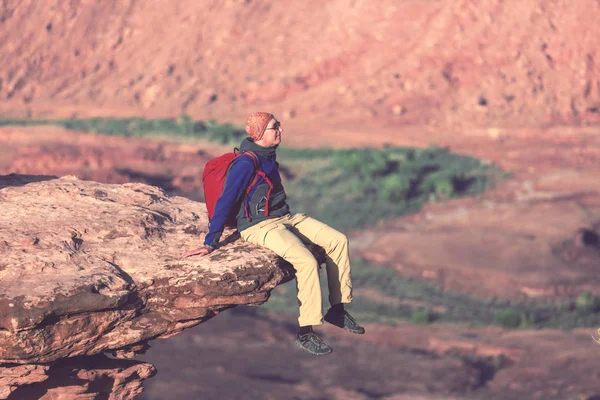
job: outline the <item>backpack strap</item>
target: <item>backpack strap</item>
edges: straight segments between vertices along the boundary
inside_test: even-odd
[[[244,198],[244,205],[246,220],[249,221],[249,217],[250,213],[247,198],[248,195],[257,180],[257,173],[262,173],[259,169],[260,163],[258,157],[254,152],[250,151],[245,151],[238,155],[243,155],[247,154],[251,156],[253,160],[255,169],[255,174],[249,185],[247,187],[245,191]],[[233,153],[235,153],[236,148]]]
[[[253,152],[251,151],[247,151],[242,154],[250,153],[254,157],[255,161],[256,173],[257,175],[263,177],[263,178],[268,185],[269,187],[266,198],[267,198],[265,208],[265,216],[269,216],[269,201],[271,193],[273,188],[273,184],[264,172],[260,170],[258,165],[259,161],[257,155]],[[253,184],[251,184],[248,189],[247,193],[245,194],[248,194]],[[254,179],[253,182],[251,183],[254,183]]]
[[[263,172],[259,170],[255,172],[262,177],[265,180],[269,187],[266,198],[265,212],[265,216],[269,216],[269,201],[272,189],[273,189],[273,185],[264,172]]]
[[[264,172],[260,170],[259,166],[260,164],[258,157],[254,152],[250,151],[245,151],[238,155],[243,155],[248,154],[253,158],[255,167],[255,175],[253,179],[246,189],[244,198],[245,200],[250,191],[256,182],[259,176],[263,177],[263,178],[268,185],[269,189],[266,197],[267,199],[265,207],[265,216],[269,216],[269,201],[273,185]],[[250,214],[247,201],[244,201],[247,222],[249,219]],[[235,147],[234,152],[235,155],[235,150],[239,150]]]
[[[258,169],[260,163],[258,157],[254,152],[250,151],[246,151],[240,154],[241,155],[248,154],[252,156],[254,162],[255,168],[256,169]]]

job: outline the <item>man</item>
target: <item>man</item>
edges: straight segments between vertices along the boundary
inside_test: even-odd
[[[254,151],[258,156],[260,170],[264,172],[272,184],[272,189],[261,176],[245,198],[243,198],[247,187],[253,179],[255,168],[253,159],[248,156],[238,157],[233,161],[226,179],[223,192],[216,203],[213,217],[202,248],[188,252],[184,256],[209,254],[216,248],[224,227],[226,219],[233,207],[237,208],[237,226],[243,240],[270,249],[292,264],[296,272],[299,309],[299,330],[296,341],[297,346],[315,355],[326,355],[333,351],[313,330],[311,326],[322,324],[324,320],[353,333],[361,334],[365,332],[343,307],[352,301],[351,269],[349,258],[348,240],[344,234],[302,213],[291,213],[281,181],[276,158],[276,150],[280,143],[283,130],[279,121],[271,113],[257,112],[249,116],[245,128],[248,135],[241,144],[240,151]],[[317,260],[304,244],[312,242],[325,249],[330,308],[323,318],[322,312],[322,301]]]

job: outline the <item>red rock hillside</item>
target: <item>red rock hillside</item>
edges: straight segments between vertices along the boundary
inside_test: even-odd
[[[600,47],[596,41],[600,35],[600,4],[597,0],[505,2],[501,0],[413,1],[307,1],[300,2],[163,0],[148,2],[129,0],[97,2],[54,0],[4,0],[0,12],[0,110],[5,116],[140,115],[154,116],[187,113],[196,118],[212,118],[241,122],[249,110],[268,108],[299,129],[330,124],[376,121],[380,124],[414,124],[494,126],[535,126],[554,123],[588,123],[600,120]]]

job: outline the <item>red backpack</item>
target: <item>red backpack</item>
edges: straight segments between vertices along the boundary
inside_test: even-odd
[[[233,152],[226,153],[207,162],[204,168],[202,175],[205,199],[209,220],[210,221],[214,214],[216,203],[223,191],[225,184],[226,178],[232,163],[236,158],[246,154],[250,155],[254,161],[255,171],[255,175],[245,191],[244,201],[252,188],[258,180],[259,176],[262,176],[269,186],[269,190],[267,194],[267,200],[265,208],[265,216],[269,215],[268,205],[272,188],[272,184],[264,172],[260,171],[258,157],[253,151],[247,151],[240,153],[236,147]],[[225,226],[231,228],[237,228],[237,223],[236,216],[238,208],[234,207],[226,220]],[[247,221],[250,215],[247,203],[245,203],[245,214]]]

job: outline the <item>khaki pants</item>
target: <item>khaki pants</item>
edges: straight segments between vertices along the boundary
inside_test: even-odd
[[[274,218],[263,221],[240,232],[242,239],[251,243],[268,248],[293,265],[296,272],[299,312],[299,326],[318,325],[323,323],[322,300],[317,260],[304,244],[311,242],[324,248],[327,254],[326,265],[330,305],[352,302],[352,288],[348,241],[345,235],[323,223],[302,213],[290,213],[281,217]]]

